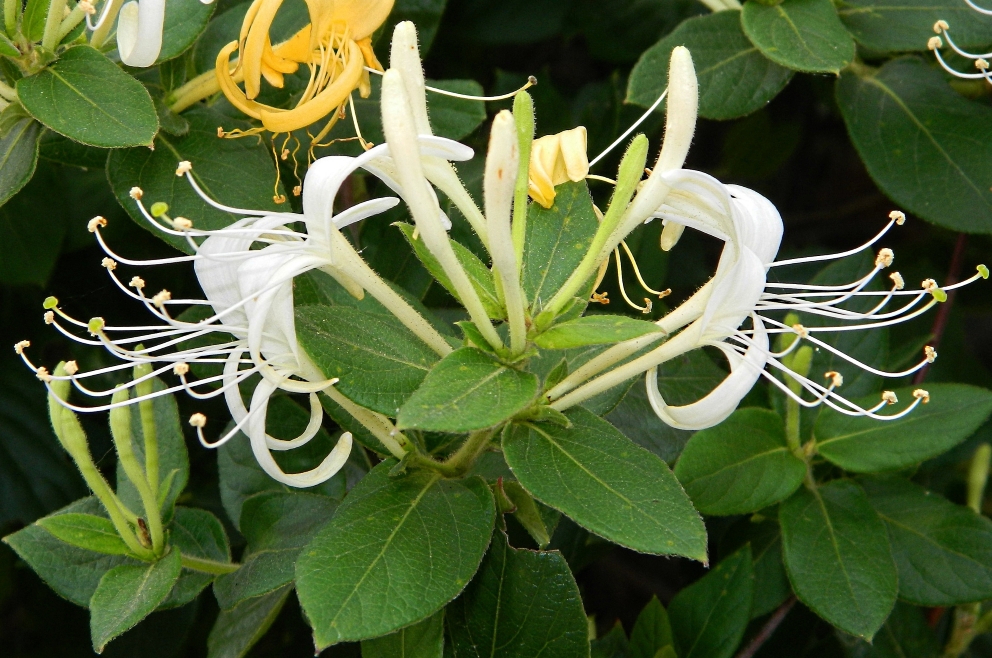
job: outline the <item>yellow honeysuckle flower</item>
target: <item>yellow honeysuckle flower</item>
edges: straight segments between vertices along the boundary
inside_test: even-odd
[[[231,42],[219,52],[216,62],[216,75],[221,90],[232,104],[247,115],[262,121],[264,128],[274,133],[284,133],[305,127],[337,111],[357,88],[364,98],[371,92],[366,66],[382,71],[371,45],[371,34],[388,18],[394,0],[307,0],[311,23],[284,42],[273,47],[268,32],[283,0],[255,0],[246,14],[238,41]],[[302,63],[310,68],[310,82],[293,109],[276,108],[255,101],[260,92],[262,78],[275,87],[282,88],[285,74],[295,73]],[[236,50],[239,56],[232,70],[231,57]],[[244,82],[244,91],[237,85]]]
[[[551,208],[555,198],[555,186],[568,181],[579,182],[589,174],[589,164],[587,153],[587,134],[584,125],[569,130],[542,137],[533,141],[529,167],[529,193],[533,200],[546,208]]]

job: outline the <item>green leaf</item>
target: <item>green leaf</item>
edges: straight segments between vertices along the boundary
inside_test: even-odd
[[[748,525],[751,526],[750,541],[754,558],[755,589],[751,612],[752,619],[765,615],[773,611],[791,595],[792,591],[784,566],[782,556],[782,541],[780,528],[777,522],[766,519],[759,522],[748,520]]]
[[[503,448],[506,461],[521,484],[540,501],[562,512],[587,529],[612,541],[641,552],[682,555],[706,562],[706,532],[701,519],[672,473],[662,460],[632,443],[608,423],[585,409],[577,408],[565,413],[573,425],[570,429],[552,425],[515,425],[503,433]]]
[[[172,59],[181,54],[193,44],[206,27],[214,11],[216,4],[193,3],[188,0],[166,0],[164,21],[162,35],[162,46],[156,63],[164,62]]]
[[[478,295],[489,317],[499,319],[505,317],[505,312],[498,298],[492,273],[480,259],[468,249],[456,241],[452,240],[450,242],[456,257],[464,270]],[[415,226],[401,222],[396,224],[420,261],[435,279],[453,296],[460,299],[449,277],[433,254],[428,250],[423,240],[414,238]]]
[[[248,652],[266,633],[279,614],[292,590],[292,586],[286,586],[269,594],[246,600],[231,610],[220,612],[207,640],[208,658],[243,658]]]
[[[551,209],[546,209],[535,203],[529,205],[521,277],[521,281],[526,297],[535,313],[540,310],[545,302],[549,301],[577,267],[589,248],[599,225],[593,209],[591,196],[585,182],[567,182],[556,187],[556,197]]]
[[[420,386],[403,405],[397,418],[399,428],[413,428],[432,431],[463,432],[490,427],[527,408],[537,396],[539,383],[536,375],[507,367],[477,348],[465,347],[454,351],[437,363]]]
[[[963,48],[982,47],[992,42],[992,18],[974,11],[964,3],[953,0],[844,0],[838,4],[838,15],[860,44],[878,53],[926,50],[928,37],[932,35],[932,28],[937,20],[945,20],[953,27],[953,38],[956,44]]]
[[[738,409],[719,425],[696,433],[689,441],[676,464],[675,473],[698,510],[705,514],[716,515],[742,514],[757,511],[785,499],[800,486],[806,474],[806,464],[794,455],[787,446],[783,419],[773,411],[754,408]]]
[[[175,516],[169,530],[170,544],[184,555],[224,563],[231,563],[231,554],[227,536],[223,526],[219,519],[206,510],[183,507],[176,507]],[[213,575],[184,568],[179,579],[167,598],[160,604],[159,609],[183,606],[194,600],[199,593],[214,579]]]
[[[0,34],[0,55],[1,55],[13,58],[17,58],[21,56],[20,52],[12,41],[4,34]]]
[[[406,20],[412,21],[416,26],[421,56],[425,56],[429,50],[442,20],[447,0],[396,0],[392,11],[383,28],[378,29],[373,40],[378,44],[381,37],[383,41],[388,41],[396,24]]]
[[[920,605],[931,606],[950,606],[992,598],[992,521],[968,508],[956,505],[942,497],[904,480],[893,479],[866,479],[862,482],[871,504],[887,527],[899,577],[899,595],[901,599]]]
[[[60,134],[45,130],[39,139],[39,156],[43,159],[80,168],[104,170],[110,151],[101,148],[88,146],[72,140]]]
[[[538,508],[538,504],[519,483],[512,480],[506,480],[502,482],[503,491],[514,507],[513,513],[514,517],[532,537],[539,548],[545,549],[551,541],[549,529],[541,510],[550,511],[557,515],[557,513],[544,506]],[[551,531],[555,530],[552,526]]]
[[[82,549],[63,542],[37,524],[32,524],[15,533],[7,536],[3,539],[38,575],[41,579],[59,595],[80,606],[86,607],[103,575],[111,568],[125,564],[138,564],[133,560],[120,556],[112,556]],[[77,501],[45,518],[69,513],[102,514],[103,508],[94,496]]]
[[[854,640],[848,648],[849,658],[937,658],[941,652],[940,644],[933,630],[929,626],[922,610],[905,603],[899,602],[871,644],[861,640]]]
[[[73,546],[95,552],[111,555],[125,555],[129,552],[127,546],[121,538],[110,519],[90,514],[76,513],[65,513],[39,519],[36,523],[58,539]]]
[[[393,633],[378,638],[362,641],[361,646],[362,658],[442,658],[444,649],[444,609],[424,620]]]
[[[434,474],[420,471],[393,478],[388,473],[397,462],[391,458],[380,463],[349,494],[329,524],[324,527],[301,554],[297,562],[297,588],[300,602],[314,629],[315,642],[318,649],[343,641],[366,639],[389,633],[428,617],[457,595],[474,575],[486,551],[495,518],[495,507],[491,492],[482,479],[441,480]]]
[[[18,121],[0,141],[0,205],[4,204],[30,180],[33,175],[37,164],[39,149],[38,145],[41,126],[34,120],[26,118]]]
[[[629,658],[655,658],[665,647],[674,647],[674,639],[668,614],[656,596],[653,596],[640,613],[631,631],[629,643]]]
[[[861,73],[845,72],[837,83],[836,97],[850,136],[870,175],[882,190],[897,203],[931,223],[956,230],[970,232],[992,232],[992,194],[986,165],[992,156],[992,108],[966,99],[949,87],[942,73],[916,58],[909,57],[890,61],[879,69],[863,69]],[[929,185],[933,180],[941,180],[940,186]]]
[[[827,621],[848,633],[870,640],[882,625],[895,604],[897,592],[897,574],[884,525],[872,508],[864,491],[850,480],[836,480],[813,491],[803,488],[781,506],[779,516],[782,532],[784,562],[795,593],[802,602]]]
[[[158,118],[151,98],[143,86],[96,50],[85,44],[67,49],[56,62],[38,74],[18,80],[16,88],[20,102],[32,115],[47,127],[84,144],[108,148],[119,148],[135,146],[151,146],[158,128]]]
[[[731,658],[743,636],[749,620],[753,593],[752,553],[748,545],[718,563],[715,568],[694,584],[680,591],[671,602],[668,613],[671,619],[679,658]]]
[[[538,552],[511,548],[503,531],[496,530],[490,548],[476,576],[460,597],[447,607],[447,622],[454,658],[570,658],[589,655],[588,628],[578,587],[563,557],[557,552]]]
[[[422,383],[439,356],[396,319],[343,306],[303,306],[296,308],[296,325],[298,338],[303,349],[326,376],[339,378],[336,389],[358,404],[392,417]]]
[[[166,597],[179,577],[181,569],[181,558],[178,551],[172,551],[155,563],[144,565],[124,565],[115,567],[104,574],[90,602],[90,627],[94,652],[101,653],[108,642],[130,629],[152,612]]]
[[[296,558],[302,549],[333,516],[337,503],[334,499],[312,494],[278,492],[274,491],[256,494],[245,501],[241,516],[240,529],[248,543],[239,570],[216,579],[214,591],[222,610],[229,610],[248,599],[268,594],[293,582]]]
[[[8,286],[27,285],[44,286],[54,270],[67,230],[64,210],[51,192],[59,178],[49,167],[41,167],[22,190],[0,207],[0,232],[4,237],[0,250],[0,282]]]
[[[27,0],[21,20],[21,29],[24,35],[29,41],[36,42],[41,40],[43,36],[49,5],[50,3],[43,0]]]
[[[615,315],[589,315],[555,325],[534,338],[534,342],[538,347],[548,349],[565,349],[595,345],[615,343],[654,333],[661,333],[661,329],[654,323],[625,316]]]
[[[758,2],[746,2],[741,13],[741,21],[745,34],[770,60],[791,69],[808,72],[837,73],[851,62],[855,54],[854,41],[841,22],[831,0],[785,0],[778,4],[771,5]]]
[[[604,636],[591,642],[591,658],[627,658],[629,643],[621,623],[617,621],[613,628]]]
[[[692,18],[683,22],[673,31],[643,53],[631,72],[627,89],[627,101],[649,108],[668,85],[668,65],[672,50],[677,46],[685,46],[690,50],[696,71],[699,87],[699,116],[711,119],[731,119],[749,114],[763,107],[783,89],[793,75],[793,71],[769,60],[743,34],[739,12],[727,11]]]
[[[934,384],[927,387],[932,398],[928,404],[918,406],[913,412],[898,420],[883,422],[864,417],[852,417],[827,409],[820,414],[814,432],[818,453],[838,466],[853,472],[873,472],[899,469],[939,455],[968,438],[992,413],[992,392],[985,389],[959,384]],[[894,391],[903,406],[912,400],[912,386]],[[879,400],[878,396],[854,402],[863,405],[874,406]]]
[[[266,146],[253,139],[219,139],[216,133],[218,126],[247,128],[248,124],[235,121],[211,109],[198,107],[185,112],[181,115],[190,123],[189,133],[181,138],[161,132],[155,137],[154,150],[139,148],[111,152],[107,165],[107,175],[116,198],[137,223],[178,249],[191,253],[185,238],[167,235],[150,227],[129,193],[133,186],[141,187],[145,205],[161,201],[169,205],[169,216],[189,218],[197,229],[213,230],[229,225],[242,217],[212,207],[202,200],[187,182],[176,177],[175,172],[179,161],[190,161],[193,166],[192,175],[203,191],[218,202],[236,207],[260,210],[281,210],[273,200],[275,177],[274,165]]]

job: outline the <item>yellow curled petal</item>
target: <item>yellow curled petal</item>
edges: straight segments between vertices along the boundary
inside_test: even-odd
[[[230,57],[233,52],[238,49],[238,41],[233,41],[219,51],[216,61],[215,72],[220,89],[228,100],[239,110],[245,114],[257,119],[261,117],[260,104],[247,99],[244,93],[237,85],[230,71]]]
[[[560,154],[567,179],[576,182],[584,180],[589,171],[589,166],[587,152],[587,135],[585,126],[581,126],[560,133]],[[562,184],[565,180],[554,180],[555,184]]]
[[[382,72],[384,70],[382,65],[377,58],[373,49],[370,36],[365,38],[356,40],[362,52],[366,66]]]
[[[337,0],[333,5],[333,21],[347,24],[350,31],[350,37],[356,41],[369,37],[383,24],[393,8],[394,0]]]
[[[546,208],[551,208],[555,197],[554,182],[554,172],[560,146],[560,137],[556,135],[548,135],[535,140],[532,145],[529,167],[529,195],[538,203]]]
[[[277,12],[283,0],[263,0],[249,29],[240,56],[241,65],[245,72],[245,94],[248,99],[256,98],[260,90],[260,84],[263,53],[269,41],[269,30]]]
[[[282,73],[267,65],[263,59],[261,70],[261,75],[270,85],[276,88],[283,88],[284,84],[284,77]]]
[[[261,119],[265,128],[273,133],[284,133],[308,126],[331,113],[347,100],[349,94],[358,87],[363,69],[363,61],[359,47],[354,41],[348,41],[346,45],[345,68],[337,78],[311,100],[291,110],[283,110],[261,106]]]
[[[311,26],[307,25],[287,40],[273,47],[273,56],[290,61],[300,63],[308,62],[311,57],[310,40],[311,30]],[[292,71],[283,71],[287,73]]]

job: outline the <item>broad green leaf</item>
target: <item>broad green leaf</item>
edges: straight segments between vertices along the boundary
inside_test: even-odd
[[[248,438],[243,434],[238,434],[218,450],[218,465],[220,484],[220,497],[227,515],[239,530],[243,505],[247,499],[262,492],[298,492],[302,490],[284,485],[274,480],[262,470],[254,456]],[[277,439],[290,440],[300,435],[307,425],[310,414],[289,397],[280,396],[272,399],[269,404],[266,420],[266,432]],[[287,472],[300,472],[311,469],[321,462],[336,443],[322,427],[313,439],[305,445],[291,451],[277,451],[272,454],[279,465]],[[322,484],[302,491],[338,499],[344,498],[346,490],[346,479],[350,474],[360,478],[361,473],[355,473],[358,449],[353,449],[352,456],[341,472]]]
[[[51,193],[60,178],[48,167],[39,167],[31,180],[0,208],[0,232],[4,237],[0,247],[0,283],[9,286],[21,286],[25,285],[44,286],[55,268],[67,231],[67,219],[58,196]]]
[[[21,54],[14,43],[4,34],[0,34],[0,55],[9,56],[7,57],[17,58],[21,56]]]
[[[86,607],[103,575],[111,568],[126,564],[141,564],[133,559],[88,551],[65,543],[37,524],[32,524],[15,533],[7,536],[3,539],[38,575],[41,579],[59,595],[80,606]],[[69,513],[102,514],[104,510],[95,497],[89,497],[77,501],[46,518]]]
[[[151,98],[143,86],[96,50],[86,45],[79,45],[66,50],[55,63],[38,74],[19,80],[17,84],[18,97],[23,106],[46,127],[82,143],[107,148],[119,148],[137,146],[151,147],[158,128],[158,118]]]
[[[216,7],[216,3],[207,4],[190,2],[192,0],[166,0],[164,23],[162,33],[162,47],[156,62],[162,62],[173,59],[182,53],[194,43],[209,21]]]
[[[534,202],[529,206],[521,278],[521,282],[528,301],[535,312],[540,310],[545,302],[549,301],[577,267],[588,249],[599,225],[593,209],[591,196],[585,182],[567,182],[556,187],[556,197],[551,209],[546,209]]]
[[[729,658],[733,656],[748,624],[753,594],[753,576],[751,548],[746,546],[724,559],[712,570],[695,583],[680,591],[671,602],[668,612],[674,634],[678,656],[682,658]]]
[[[484,101],[457,98],[429,91],[428,90],[429,118],[432,129],[436,135],[459,141],[471,133],[487,118]],[[483,86],[474,80],[459,80],[428,80],[427,85],[450,92],[474,96],[482,96],[484,92]]]
[[[48,11],[49,3],[44,0],[27,0],[24,8],[24,12],[21,17],[21,29],[26,37],[31,41],[35,42],[41,40],[43,36]]]
[[[94,651],[101,653],[108,642],[131,628],[153,611],[166,597],[179,577],[181,569],[181,558],[178,551],[173,550],[153,564],[117,566],[104,574],[90,601],[90,628]]]
[[[613,628],[605,635],[591,642],[591,658],[628,658],[629,643],[621,623],[617,621]]]
[[[256,494],[245,501],[240,520],[240,527],[248,545],[241,559],[241,566],[237,571],[217,578],[214,591],[222,610],[230,610],[246,600],[270,593],[293,582],[296,559],[301,550],[332,517],[337,504],[333,498],[300,492],[290,493],[274,491]]]
[[[918,406],[913,412],[898,420],[883,422],[864,417],[847,416],[832,410],[824,410],[818,418],[814,432],[817,450],[823,457],[849,471],[858,472],[873,472],[898,469],[918,463],[941,454],[968,438],[992,413],[992,392],[985,389],[959,384],[928,384],[931,399],[928,404]],[[912,386],[894,391],[903,406],[913,401]],[[875,406],[879,400],[878,396],[855,401],[863,406]]]
[[[189,478],[189,461],[176,402],[173,395],[163,395],[152,400],[159,459],[159,497],[163,514],[166,520],[170,519],[176,500],[185,488]],[[123,502],[131,509],[137,511],[143,509],[140,495],[118,462],[117,473],[117,492]],[[145,464],[145,454],[144,431],[141,419],[139,405],[131,405],[131,417],[132,443],[135,455],[140,464]],[[161,391],[167,387],[157,377],[154,381],[154,391]],[[131,397],[138,395],[132,387]]]
[[[183,555],[224,563],[231,563],[231,553],[227,536],[221,521],[208,511],[180,506],[175,508],[175,516],[169,530],[170,542],[174,549],[181,551]],[[212,575],[184,568],[178,580],[166,600],[160,604],[160,608],[169,608],[182,606],[194,600],[199,593],[214,579]]]
[[[897,203],[931,223],[965,232],[992,232],[992,182],[986,165],[992,156],[992,110],[986,105],[966,99],[949,87],[943,74],[915,57],[891,60],[879,69],[865,68],[843,74],[836,85],[836,97],[850,136],[870,175],[882,190]],[[940,185],[930,185],[935,180],[941,181]]]
[[[851,658],[937,658],[941,652],[940,644],[934,631],[928,624],[923,610],[899,601],[871,644],[859,639],[853,639],[847,655]]]
[[[336,389],[358,404],[393,417],[422,382],[440,357],[396,319],[342,306],[305,306],[296,308],[297,336],[303,349],[326,376],[339,378]]]
[[[79,513],[65,513],[39,519],[36,523],[58,539],[70,545],[90,551],[111,555],[125,555],[129,552],[127,546],[121,538],[110,519],[95,515]]]
[[[653,596],[640,613],[631,631],[629,642],[629,658],[655,658],[665,647],[674,647],[674,639],[668,614],[656,596]]]
[[[362,641],[361,646],[362,658],[442,658],[445,646],[444,635],[444,624],[445,612],[442,610],[424,620],[395,632],[381,637]]]
[[[492,273],[480,259],[468,249],[452,239],[451,244],[455,255],[469,279],[489,317],[498,319],[506,316],[498,298]],[[415,227],[406,223],[397,223],[398,227],[420,261],[436,280],[455,298],[460,299],[450,279],[434,256],[427,248],[423,240],[414,238]]]
[[[39,156],[44,160],[90,169],[104,170],[110,152],[106,149],[89,146],[74,141],[58,133],[46,130],[39,139]]]
[[[292,586],[287,586],[268,594],[247,600],[229,611],[220,612],[207,640],[208,658],[243,658],[257,641],[263,637],[279,614],[292,590]]]
[[[19,120],[0,141],[0,205],[4,204],[30,180],[34,173],[37,163],[39,151],[39,137],[41,130],[40,124],[29,118]]]
[[[248,124],[231,119],[211,109],[198,107],[183,113],[183,117],[190,122],[190,132],[182,138],[160,132],[156,137],[153,151],[143,147],[112,152],[107,163],[107,175],[116,198],[137,223],[178,249],[190,252],[189,244],[182,237],[168,236],[149,226],[130,194],[132,187],[142,188],[145,206],[158,202],[168,203],[170,216],[190,219],[196,228],[209,230],[223,228],[242,217],[212,207],[200,198],[188,183],[174,174],[179,161],[189,161],[194,166],[191,174],[204,192],[216,201],[230,206],[259,210],[289,210],[274,203],[275,168],[266,146],[253,139],[221,139],[217,137],[217,128],[247,128]]]
[[[513,512],[514,517],[532,537],[539,548],[545,549],[551,541],[551,534],[554,530],[554,526],[546,522],[545,515],[549,512],[558,516],[558,512],[544,506],[540,506],[519,483],[510,479],[502,480],[503,492],[515,508]]]
[[[781,506],[779,516],[782,531],[783,557],[792,587],[800,601],[830,623],[851,634],[870,640],[882,625],[895,604],[898,586],[896,570],[884,524],[872,508],[864,491],[850,480],[836,480],[813,491],[803,488]]]
[[[397,420],[398,427],[447,432],[463,432],[491,427],[525,409],[533,402],[538,393],[538,379],[536,375],[505,366],[477,348],[465,347],[454,351],[436,364],[420,386],[401,407]]]
[[[457,595],[469,582],[479,566],[489,542],[496,512],[491,492],[482,479],[442,480],[435,474],[417,470],[395,478],[388,474],[397,462],[391,458],[380,463],[349,494],[329,524],[324,527],[299,556],[296,569],[298,597],[313,628],[317,649],[336,643],[378,637],[428,617]]]
[[[650,48],[644,52],[631,72],[627,89],[627,101],[646,107],[651,106],[668,85],[668,66],[672,50],[677,46],[686,46],[691,53],[699,85],[699,115],[711,119],[731,119],[749,114],[763,107],[783,89],[793,75],[792,70],[779,65],[764,56],[743,34],[739,12],[725,11],[688,19]]]
[[[778,4],[771,5],[758,2],[746,2],[741,13],[741,21],[744,32],[766,57],[783,66],[799,71],[829,73],[836,74],[851,62],[855,54],[854,41],[838,17],[833,4],[830,0],[785,0]]]
[[[752,619],[762,616],[771,612],[784,602],[792,592],[790,584],[783,564],[781,531],[777,522],[767,519],[761,522],[747,521],[753,528],[750,540],[754,561],[755,587],[751,613]]]
[[[865,479],[862,483],[872,505],[887,527],[899,577],[899,594],[901,599],[920,605],[931,606],[949,606],[992,598],[992,522],[987,518],[907,481],[894,479]]]
[[[695,507],[705,514],[716,515],[742,514],[757,511],[785,499],[800,486],[806,474],[806,466],[787,446],[783,419],[773,411],[753,408],[738,410],[717,426],[698,432],[689,440],[676,465],[675,474],[692,500]]]
[[[447,607],[447,622],[453,658],[575,658],[589,655],[588,628],[578,588],[561,553],[513,549],[503,531],[497,530],[477,575],[458,599]]]
[[[956,44],[963,48],[982,47],[992,42],[992,18],[974,11],[963,2],[951,0],[842,0],[838,5],[838,14],[845,25],[859,43],[875,52],[925,51],[933,27],[937,20],[946,20],[951,27],[952,36]]]
[[[645,553],[682,555],[706,562],[706,532],[701,519],[672,473],[661,459],[632,443],[611,425],[585,409],[577,408],[566,413],[573,426],[567,429],[549,424],[525,424],[511,426],[503,435],[504,457],[517,479],[535,498],[567,515],[583,527],[616,543]]]
[[[658,326],[651,322],[618,315],[589,315],[555,325],[534,338],[534,342],[538,347],[548,349],[564,349],[620,342],[653,333],[659,333],[659,339],[661,330]]]

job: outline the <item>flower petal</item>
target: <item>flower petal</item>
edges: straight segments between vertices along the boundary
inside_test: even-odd
[[[134,67],[148,67],[154,64],[161,50],[166,0],[131,0],[120,9],[117,31],[118,50],[123,64]]]

